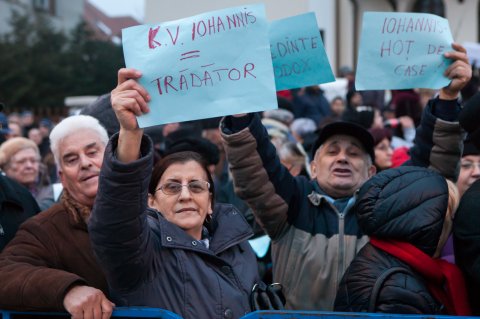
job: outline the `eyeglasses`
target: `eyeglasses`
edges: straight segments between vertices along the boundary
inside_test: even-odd
[[[474,162],[466,161],[461,163],[461,168],[465,170],[472,170],[476,167],[478,167],[480,170],[480,162]]]
[[[155,191],[161,190],[165,195],[175,195],[179,194],[184,186],[187,187],[191,194],[200,194],[205,192],[210,189],[210,183],[205,181],[197,180],[196,181],[192,181],[186,184],[182,184],[177,182],[168,182],[162,185],[157,189]]]

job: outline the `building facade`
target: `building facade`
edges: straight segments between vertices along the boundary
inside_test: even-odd
[[[84,5],[84,0],[4,0],[0,0],[0,34],[9,33],[11,30],[10,21],[14,11],[31,16],[35,14],[46,15],[51,22],[53,27],[66,33],[74,29],[83,19]]]

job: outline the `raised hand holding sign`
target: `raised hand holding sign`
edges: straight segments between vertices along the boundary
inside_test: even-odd
[[[140,127],[240,113],[245,113],[277,108],[273,70],[270,53],[270,44],[268,38],[268,28],[263,5],[245,5],[245,6],[216,11],[192,17],[156,25],[143,25],[124,29],[122,33],[126,66],[140,71],[143,76],[137,80],[148,92],[151,98],[149,104],[151,112],[137,117]]]

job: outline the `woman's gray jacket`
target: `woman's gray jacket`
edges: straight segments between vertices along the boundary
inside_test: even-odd
[[[176,313],[184,318],[238,318],[250,311],[249,298],[252,287],[259,279],[255,256],[247,240],[252,234],[251,229],[240,213],[231,205],[216,204],[214,211],[211,226],[209,249],[201,242],[196,240],[177,226],[169,222],[159,213],[147,208],[148,187],[153,166],[153,147],[150,138],[143,136],[140,160],[127,164],[121,163],[114,157],[119,135],[115,134],[111,139],[107,147],[99,180],[98,192],[89,225],[89,231],[95,253],[106,274],[113,300],[117,306],[146,306],[163,308]]]

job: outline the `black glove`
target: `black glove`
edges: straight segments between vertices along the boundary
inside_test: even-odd
[[[284,310],[285,298],[282,292],[282,285],[278,283],[267,285],[263,282],[259,282],[253,286],[251,295],[250,300],[252,311],[263,310]]]

